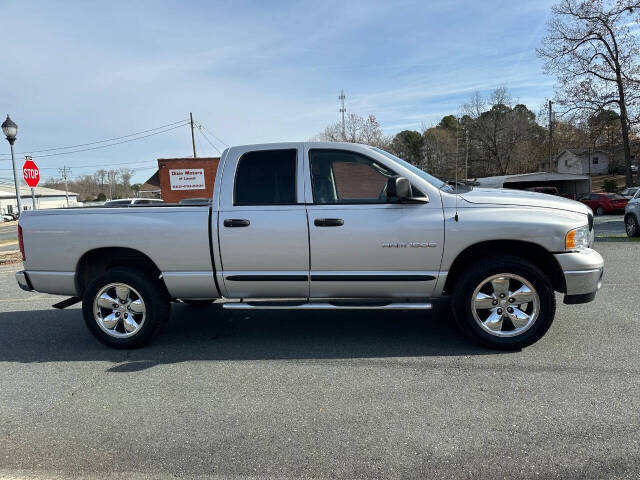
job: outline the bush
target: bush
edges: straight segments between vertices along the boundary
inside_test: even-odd
[[[616,193],[618,189],[618,186],[616,181],[612,179],[608,179],[603,182],[603,187],[602,187],[604,192],[612,193]]]
[[[96,198],[96,201],[106,201],[106,195],[103,193],[99,193]]]

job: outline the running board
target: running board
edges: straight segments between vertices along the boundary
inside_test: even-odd
[[[230,302],[222,304],[224,309],[287,309],[310,310],[361,310],[365,309],[370,310],[428,310],[432,308],[432,303],[398,303],[394,302],[384,303],[368,303],[340,302],[331,303],[309,302],[271,302]]]

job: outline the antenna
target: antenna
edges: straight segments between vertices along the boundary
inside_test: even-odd
[[[458,193],[458,169],[459,147],[459,121],[460,120],[456,119],[456,143],[455,166],[455,184],[454,189],[455,197],[455,214],[454,218],[457,223],[459,219],[457,207]]]
[[[341,107],[339,110],[342,116],[342,135],[344,141],[346,139],[345,128],[345,114],[346,110],[345,105],[345,97],[344,92],[345,91],[341,90],[341,93],[338,99],[341,100]]]

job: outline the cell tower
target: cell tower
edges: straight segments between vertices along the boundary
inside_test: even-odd
[[[345,97],[344,92],[345,91],[341,90],[341,93],[339,97],[338,97],[341,102],[341,107],[339,110],[342,116],[342,135],[343,139],[346,138],[345,127],[345,114],[346,110],[345,105]]]

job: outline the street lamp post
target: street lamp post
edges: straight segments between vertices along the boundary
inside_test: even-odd
[[[18,216],[20,216],[22,209],[22,203],[19,189],[18,180],[17,170],[14,155],[14,148],[13,146],[17,136],[18,126],[10,118],[8,114],[6,120],[2,123],[1,127],[4,134],[6,138],[10,145],[13,168],[14,180],[17,201],[18,209]]]

